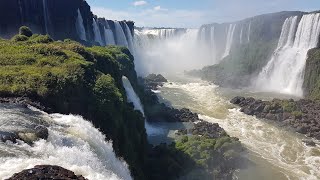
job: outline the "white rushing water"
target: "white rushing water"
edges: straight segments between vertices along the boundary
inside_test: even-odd
[[[102,39],[99,27],[95,19],[93,17],[93,25],[92,23],[93,27],[94,37],[95,42],[97,42],[101,45],[104,45]]]
[[[77,12],[76,27],[77,32],[80,39],[85,41],[87,40],[86,35],[86,31],[83,23],[83,19],[80,11],[78,8]]]
[[[18,129],[25,128],[31,124],[42,124],[46,125],[49,131],[49,135],[48,140],[40,140],[31,146],[22,142],[15,144],[8,142],[4,143],[0,142],[0,179],[4,179],[9,177],[16,173],[28,168],[32,168],[36,165],[57,165],[70,170],[89,179],[102,180],[110,179],[111,180],[128,180],[132,179],[126,163],[116,157],[112,147],[112,142],[105,142],[105,136],[88,121],[84,120],[81,116],[56,114],[47,114],[31,107],[27,108],[21,107],[16,105],[12,106],[0,105],[0,130],[7,130],[11,128]]]
[[[303,75],[307,57],[307,53],[309,49],[316,47],[318,43],[320,31],[320,13],[316,14],[310,14],[304,15],[298,23],[298,17],[291,17],[286,20],[283,26],[277,49],[275,51],[272,57],[268,63],[263,69],[259,75],[255,83],[255,89],[262,91],[271,91],[294,95],[299,96],[303,96],[303,92],[302,88],[303,82]]]
[[[125,89],[127,96],[127,101],[133,103],[135,110],[136,110],[140,111],[143,115],[144,116],[145,116],[143,106],[141,102],[139,97],[138,96],[135,92],[130,82],[127,77],[123,76],[122,79],[123,85]],[[163,131],[162,128],[156,128],[152,125],[145,121],[145,125],[146,131],[149,137],[155,134],[159,134]]]
[[[216,47],[217,49],[216,45],[217,47],[215,33],[215,28],[213,25],[210,30],[211,47],[212,61],[212,62],[214,65],[217,61],[217,51]]]
[[[239,180],[254,180],[258,179],[263,180],[275,179],[279,180],[286,179],[297,179],[316,180],[320,178],[320,146],[314,147],[308,147],[302,141],[304,137],[292,132],[285,130],[270,122],[258,119],[252,116],[245,115],[228,102],[230,97],[213,84],[197,80],[192,80],[188,81],[184,80],[183,81],[173,82],[165,84],[161,91],[161,96],[168,100],[175,107],[180,108],[184,107],[189,108],[193,111],[199,113],[199,117],[207,122],[217,123],[226,130],[229,135],[239,138],[242,143],[249,151],[249,158],[253,163],[247,169],[241,170],[237,174]]]
[[[133,41],[133,37],[130,29],[128,25],[125,23],[126,34],[128,45],[128,47],[132,54],[134,54],[134,47],[133,43],[134,45]]]
[[[239,40],[241,45],[243,42],[243,25],[241,28],[240,35],[240,39]]]
[[[106,45],[115,45],[115,40],[114,35],[111,29],[104,28],[105,37],[105,41]]]
[[[120,22],[116,21],[114,21],[116,36],[115,34],[116,40],[116,44],[122,46],[128,47],[128,43],[123,29],[121,25],[120,26]]]
[[[248,27],[247,38],[248,44],[250,42],[251,28],[251,22],[252,24],[251,20]]]
[[[236,24],[230,24],[228,28],[227,29],[227,36],[225,49],[224,53],[222,57],[222,59],[228,56],[230,52],[233,42],[234,37],[234,33],[236,26]]]
[[[198,29],[188,29],[184,31],[186,32],[177,33],[177,35],[169,38],[164,39],[159,37],[160,29],[145,29],[141,30],[135,30],[135,53],[136,51],[135,62],[136,70],[139,74],[143,76],[152,73],[170,74],[171,73],[181,72],[185,70],[199,69],[207,65],[211,65],[212,63],[211,56],[212,58],[211,52],[207,51],[198,44]]]

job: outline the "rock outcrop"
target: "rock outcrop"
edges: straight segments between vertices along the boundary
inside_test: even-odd
[[[57,179],[72,180],[87,180],[87,179],[80,175],[77,175],[73,172],[58,166],[44,165],[38,165],[33,168],[21,171],[21,172],[15,174],[11,177],[6,180],[24,180],[22,179],[29,180],[50,179]]]
[[[253,98],[236,97],[231,100],[231,103],[238,105],[241,107],[240,111],[248,115],[255,115],[256,117],[270,120],[278,122],[285,126],[288,126],[292,128],[297,132],[320,140],[320,113],[319,106],[320,108],[320,103],[316,101],[302,99],[297,101],[292,100],[283,100],[275,99],[271,101],[267,101],[257,100]]]
[[[96,21],[99,27],[101,39],[105,42],[105,29],[110,29],[115,34],[117,34],[114,23],[116,21],[107,20],[103,18],[99,18],[92,13],[89,4],[84,0],[40,0],[11,0],[9,1],[5,0],[0,2],[0,37],[5,38],[9,38],[18,33],[18,28],[24,25],[30,27],[34,33],[41,34],[49,34],[53,39],[57,40],[72,39],[89,45],[96,44],[93,25],[93,21]],[[85,31],[86,40],[85,41],[80,38],[77,31],[76,24],[78,16],[78,11],[81,14]],[[124,32],[128,31],[125,25],[127,24],[133,36],[134,22],[130,21],[119,21]]]

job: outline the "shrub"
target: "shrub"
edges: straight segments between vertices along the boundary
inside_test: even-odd
[[[31,37],[33,35],[32,31],[28,28],[30,27],[25,26],[21,26],[23,27],[20,27],[19,32],[20,35],[25,35],[23,36]]]
[[[14,35],[16,36],[12,37],[12,41],[16,42],[23,41],[27,41],[28,39],[28,37],[24,35]]]

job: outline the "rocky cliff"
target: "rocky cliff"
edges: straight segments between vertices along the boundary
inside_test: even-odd
[[[206,67],[201,70],[192,72],[191,74],[199,76],[203,79],[213,81],[220,85],[230,87],[241,87],[249,85],[251,77],[259,73],[266,64],[270,58],[277,45],[281,32],[284,21],[289,17],[297,15],[299,19],[306,13],[293,11],[295,12],[282,12],[262,15],[235,22],[219,24],[215,23],[202,26],[199,32],[199,39],[202,44],[206,44],[212,54],[213,62],[215,65]]]
[[[308,57],[306,63],[304,78],[304,84],[303,84],[305,96],[312,99],[320,99],[320,48],[317,48],[309,50],[308,55]]]
[[[23,25],[30,27],[36,34],[49,34],[52,38],[56,40],[71,39],[81,41],[85,44],[98,44],[103,45],[107,44],[106,41],[105,29],[110,29],[116,38],[117,34],[116,29],[114,25],[115,21],[107,20],[103,18],[98,18],[92,13],[89,4],[84,0],[40,0],[4,0],[0,2],[0,37],[9,38],[18,33],[18,29]],[[126,24],[128,26],[131,32],[130,32],[133,36],[134,23],[131,21],[121,21],[120,23],[127,39],[129,39],[127,32]],[[100,31],[98,32],[103,42],[97,42],[95,36],[99,36],[94,28],[94,21],[96,21]],[[85,38],[82,38],[77,27],[79,23],[84,29]],[[80,15],[81,18],[79,22]]]

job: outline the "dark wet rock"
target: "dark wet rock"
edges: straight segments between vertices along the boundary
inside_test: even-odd
[[[314,141],[310,140],[303,140],[304,143],[308,146],[315,147],[316,145],[316,143]]]
[[[216,123],[211,123],[203,121],[201,121],[199,122],[194,124],[194,126],[191,130],[192,134],[194,135],[198,135],[205,136],[211,138],[217,138],[225,136],[227,136],[226,132]]]
[[[0,131],[0,141],[3,142],[12,141],[10,142],[16,143],[17,139],[19,139],[19,137],[16,133],[10,132],[6,132]]]
[[[85,180],[87,179],[80,175],[75,175],[74,172],[68,170],[58,166],[44,165],[38,165],[31,169],[24,170],[20,172],[15,174],[7,180],[35,180],[54,179],[59,180],[57,179],[72,180]]]
[[[186,129],[182,129],[178,130],[179,131],[175,134],[180,135],[187,135],[188,134],[188,130]]]
[[[46,139],[44,140],[48,139],[49,133],[47,128],[43,126],[37,126],[35,129],[35,133],[37,136],[37,137],[41,139]]]
[[[38,109],[46,112],[50,113],[53,111],[49,108],[44,106],[40,103],[36,101],[31,100],[30,98],[24,97],[0,97],[0,103],[4,103],[13,104],[22,105],[26,107],[28,106],[32,106]]]
[[[168,82],[166,78],[165,78],[160,74],[152,74],[148,75],[148,76],[144,78],[144,83],[147,89],[149,89],[156,90],[159,86],[163,86],[164,83]]]
[[[185,108],[179,109],[172,108],[167,106],[163,104],[163,105],[160,106],[160,110],[156,112],[154,112],[148,116],[148,121],[155,122],[195,122],[201,120],[198,118],[198,114],[196,113],[191,112],[190,110]]]
[[[230,102],[237,105],[241,107],[240,111],[248,115],[254,115],[259,118],[262,118],[274,121],[280,122],[281,126],[288,126],[292,128],[299,133],[304,134],[310,137],[313,137],[320,140],[320,102],[316,101],[309,100],[303,99],[296,101],[292,99],[287,100],[283,100],[275,99],[271,101],[265,101],[257,100],[253,98],[235,97]]]

